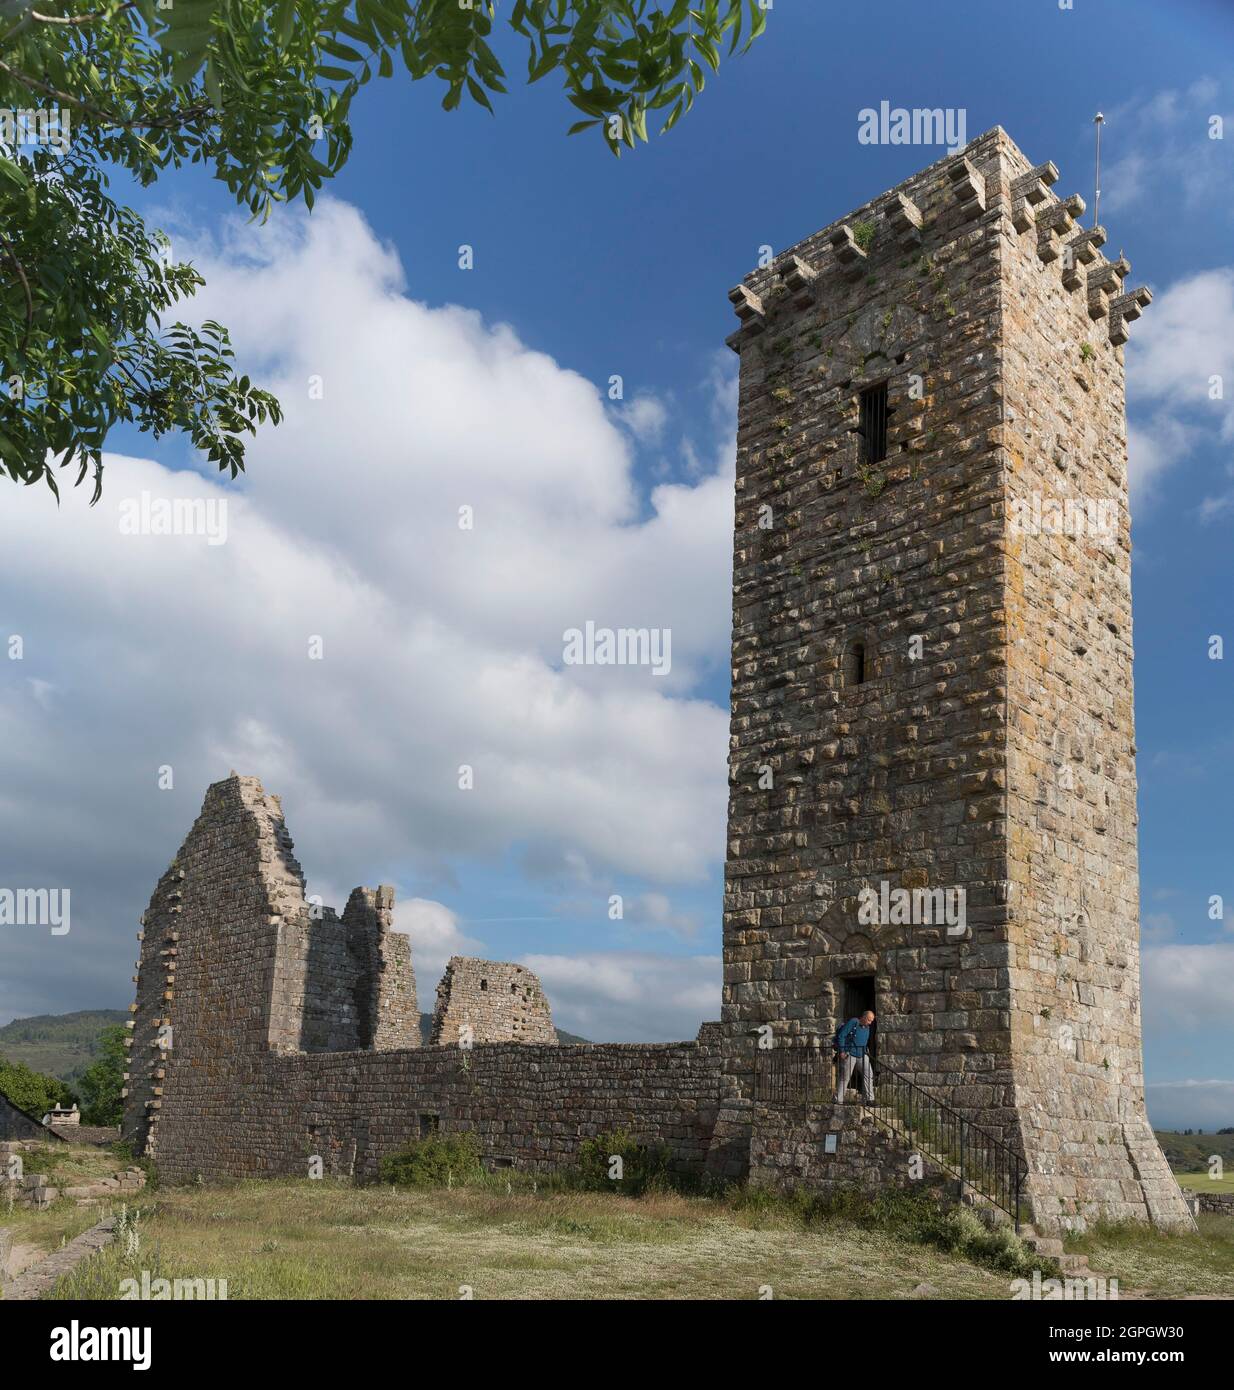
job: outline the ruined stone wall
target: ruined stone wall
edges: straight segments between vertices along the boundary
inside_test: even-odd
[[[267,794],[256,778],[233,776],[208,788],[200,816],[156,889],[143,918],[125,1100],[124,1133],[154,1153],[166,1082],[177,1054],[208,1075],[225,1072],[239,1056],[406,1046],[419,1042],[418,1013],[408,940],[391,929],[392,889],[356,889],[341,919],[332,909],[309,902],[278,797]]]
[[[37,1119],[28,1115],[12,1103],[4,1096],[0,1094],[0,1141],[48,1140],[57,1137]]]
[[[438,1047],[421,1047],[408,938],[391,931],[392,889],[356,889],[341,917],[309,904],[279,803],[253,778],[232,777],[209,788],[203,810],[145,912],[123,1130],[169,1180],[307,1173],[310,1158],[320,1156],[328,1173],[374,1179],[381,1155],[432,1130],[474,1133],[488,1162],[547,1171],[573,1162],[582,1139],[615,1129],[667,1146],[679,1171],[702,1172],[718,1108],[721,1066],[718,1028],[704,1027],[697,1041],[659,1045],[557,1046],[546,999],[533,973],[515,965],[455,958],[440,998]],[[478,1046],[454,1046],[460,1015],[472,1018]],[[485,1043],[492,1033],[511,1041]]]
[[[556,1044],[557,1040],[547,999],[537,977],[521,965],[456,956],[450,959],[437,991],[431,1038],[433,1046],[459,1042],[461,1028],[470,1027],[470,1041]]]
[[[749,1128],[751,1032],[766,1025],[778,1036],[831,1032],[842,1015],[845,978],[875,976],[879,1057],[1025,1153],[1034,1218],[1045,1229],[1102,1214],[1186,1224],[1185,1208],[1144,1117],[1140,1057],[1129,569],[1121,345],[1148,292],[1121,293],[1125,264],[1110,265],[1076,221],[1083,200],[1055,197],[1053,165],[1036,167],[997,129],[785,253],[730,294],[743,325],[730,341],[741,355],[734,583],[733,691],[723,1019],[733,1059],[718,1133]],[[1014,533],[1015,504],[1063,490],[1114,498],[1118,538],[1112,549]],[[966,928],[861,919],[862,889],[965,890]],[[859,392],[887,382],[887,458],[876,463],[862,455]],[[1058,771],[1080,772],[1081,793],[1059,794]]]
[[[207,1075],[181,1060],[169,1068],[156,1150],[160,1176],[172,1182],[242,1176],[306,1175],[310,1156],[321,1156],[326,1172],[365,1180],[377,1177],[380,1156],[430,1131],[475,1134],[487,1162],[546,1172],[573,1164],[583,1138],[622,1128],[643,1141],[666,1143],[677,1170],[701,1174],[719,1101],[719,1053],[704,1044],[686,1042],[659,1045],[480,1045],[473,1048],[424,1047],[391,1052],[360,1052],[242,1058]]]

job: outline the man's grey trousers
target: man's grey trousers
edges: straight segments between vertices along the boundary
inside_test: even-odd
[[[874,1098],[872,1069],[868,1055],[858,1058],[845,1054],[840,1058],[840,1078],[834,1100],[837,1105],[843,1103],[854,1069],[859,1068],[864,1099],[868,1102],[873,1102]]]

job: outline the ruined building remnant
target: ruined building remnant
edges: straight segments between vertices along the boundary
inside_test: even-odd
[[[460,1041],[460,1029],[469,1028],[468,1039],[497,1042],[557,1044],[548,1002],[536,976],[523,965],[457,956],[451,958],[438,988],[430,1043],[443,1046]]]

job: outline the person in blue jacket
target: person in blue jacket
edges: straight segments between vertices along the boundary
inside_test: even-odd
[[[859,1016],[849,1019],[838,1032],[836,1039],[839,1067],[839,1081],[834,1099],[836,1104],[844,1104],[847,1089],[855,1068],[859,1068],[864,1101],[867,1105],[874,1103],[873,1072],[868,1050],[871,1027],[876,1019],[873,1010],[867,1010]]]

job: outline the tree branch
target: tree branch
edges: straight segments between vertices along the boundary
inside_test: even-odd
[[[0,231],[0,241],[4,245],[6,257],[13,265],[22,284],[26,302],[26,326],[21,342],[21,351],[23,355],[27,347],[34,317],[34,308],[30,286],[24,268],[16,255],[8,238]]]

